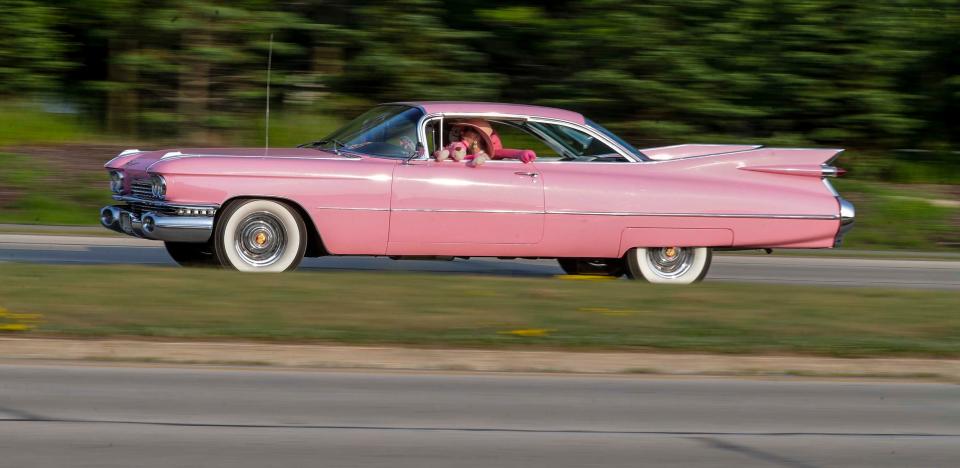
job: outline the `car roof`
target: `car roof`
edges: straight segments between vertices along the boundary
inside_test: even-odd
[[[497,114],[508,114],[561,120],[584,125],[585,119],[581,114],[571,111],[555,108],[531,105],[503,103],[459,101],[415,101],[413,102],[399,102],[393,104],[401,104],[422,108],[426,114],[441,113]]]

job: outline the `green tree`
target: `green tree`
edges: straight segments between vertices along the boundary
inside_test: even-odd
[[[66,38],[55,28],[62,20],[62,11],[38,1],[28,0],[0,0],[0,35],[3,39],[3,44],[0,48],[0,94],[8,96],[34,92],[50,92],[58,90],[58,76],[71,65],[65,58]]]

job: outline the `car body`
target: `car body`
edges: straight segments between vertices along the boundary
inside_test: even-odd
[[[592,264],[602,272],[641,275],[627,263],[633,250],[656,265],[657,254],[668,262],[685,249],[708,256],[711,249],[833,248],[853,225],[853,205],[841,198],[826,179],[843,172],[830,165],[842,149],[768,148],[756,145],[680,145],[639,150],[577,112],[537,106],[464,102],[409,102],[378,105],[323,141],[297,148],[127,150],[106,164],[117,204],[100,210],[104,227],[139,237],[165,241],[169,247],[191,248],[190,244],[217,258],[209,262],[252,271],[276,270],[231,262],[220,250],[243,250],[243,234],[254,236],[248,254],[294,229],[276,220],[222,234],[229,242],[217,238],[227,207],[252,200],[273,201],[264,211],[280,206],[299,218],[304,236],[298,240],[302,255],[368,255],[397,257],[512,257],[565,259],[569,273]],[[487,120],[520,144],[540,145],[540,157],[528,163],[512,159],[496,159],[472,168],[468,162],[436,161],[430,153],[447,143],[445,129],[467,118]]]

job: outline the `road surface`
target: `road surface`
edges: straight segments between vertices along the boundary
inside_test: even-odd
[[[769,255],[717,254],[706,280],[768,283],[947,289],[960,289],[960,260],[915,260],[803,257],[773,253]],[[91,264],[106,263],[174,265],[159,242],[129,238],[0,234],[0,261],[68,264],[75,263]],[[305,259],[300,269],[315,270],[393,270],[427,272],[546,277],[563,273],[554,260],[512,260],[480,259],[445,261],[396,261],[383,257],[325,257]]]
[[[197,368],[23,364],[0,363],[0,467],[69,466],[126,467],[348,467],[632,467],[643,466],[814,467],[955,466],[960,457],[960,386],[946,384],[918,383],[771,381],[484,374],[349,372]]]

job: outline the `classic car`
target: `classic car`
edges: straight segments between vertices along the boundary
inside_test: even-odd
[[[692,144],[640,149],[577,112],[539,106],[467,102],[403,102],[377,105],[323,139],[294,148],[126,150],[106,164],[116,204],[104,207],[99,216],[104,227],[134,236],[162,241],[173,260],[184,266],[212,266],[255,272],[293,271],[305,256],[352,255],[447,259],[477,257],[556,259],[568,274],[621,275],[656,283],[686,284],[703,279],[710,267],[713,249],[835,248],[854,223],[854,207],[835,191],[828,180],[845,172],[831,165],[842,149],[768,148],[758,145]],[[478,122],[495,132],[500,142],[532,157],[498,157],[498,149],[475,146],[492,157],[482,165],[468,158],[439,160],[436,156],[465,124]]]

